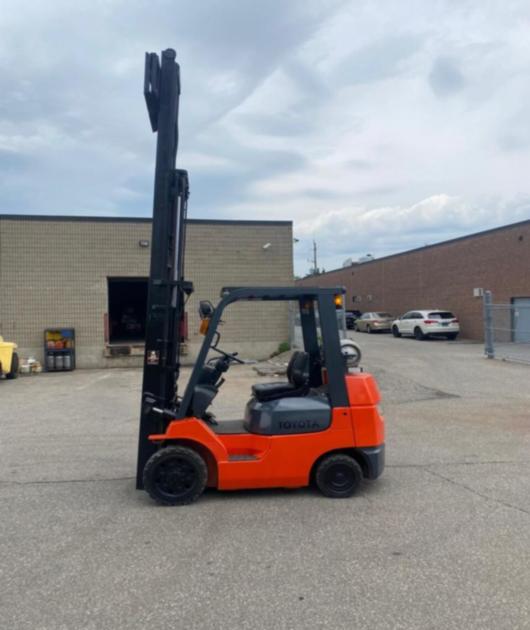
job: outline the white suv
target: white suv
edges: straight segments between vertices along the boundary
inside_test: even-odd
[[[391,329],[394,337],[400,337],[403,335],[410,335],[419,340],[425,339],[431,336],[434,337],[442,336],[452,340],[456,339],[460,331],[459,321],[452,312],[434,309],[432,310],[426,310],[410,311],[394,321]]]

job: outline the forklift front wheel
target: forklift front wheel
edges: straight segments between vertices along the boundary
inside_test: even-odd
[[[331,454],[320,461],[315,473],[315,480],[318,488],[324,496],[335,498],[346,498],[351,496],[357,489],[362,481],[363,475],[360,465],[350,456],[343,454]]]
[[[208,474],[207,466],[203,458],[194,450],[186,447],[178,446],[168,446],[157,451],[146,463],[143,474],[144,487],[152,499],[163,505],[184,505],[192,503],[200,497],[206,485]]]

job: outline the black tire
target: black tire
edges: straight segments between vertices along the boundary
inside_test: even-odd
[[[457,338],[458,334],[459,333],[449,333],[451,334],[447,334],[446,336],[448,340],[455,340]]]
[[[15,379],[18,377],[19,371],[19,361],[18,354],[13,352],[11,364],[11,368],[10,372],[6,374],[6,379]]]
[[[398,328],[395,324],[392,328],[392,333],[395,338],[399,338],[401,337],[401,333],[400,333]]]
[[[184,505],[189,504],[197,500],[205,489],[208,475],[207,465],[202,457],[192,449],[180,446],[168,446],[157,451],[147,462],[144,468],[143,475],[144,488],[155,502],[165,505]]]
[[[362,481],[363,477],[362,469],[356,461],[350,456],[343,454],[333,454],[325,457],[320,461],[315,472],[315,481],[318,488],[323,495],[332,498],[346,498],[351,496],[357,489]]]
[[[416,340],[425,340],[426,338],[426,336],[422,331],[420,327],[416,327],[414,330],[414,336]]]

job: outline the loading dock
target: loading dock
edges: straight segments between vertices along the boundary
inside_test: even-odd
[[[147,301],[147,278],[125,278],[108,278],[108,327],[110,344],[135,343],[145,342],[146,307]]]

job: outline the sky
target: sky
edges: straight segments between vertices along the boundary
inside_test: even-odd
[[[313,239],[317,242],[319,267],[329,270],[368,254],[377,257],[530,218],[530,3],[526,0],[347,0],[80,0],[26,1],[0,0],[0,213],[146,217],[151,215],[155,143],[142,96],[144,52],[173,47],[181,66],[180,143],[177,165],[190,171],[190,218],[293,220],[296,274],[303,275],[309,270]]]

